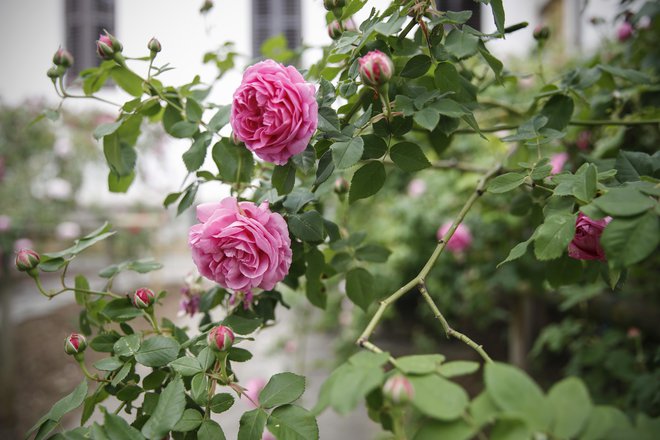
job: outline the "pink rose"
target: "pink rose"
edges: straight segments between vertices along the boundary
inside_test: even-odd
[[[384,53],[378,50],[373,50],[358,59],[359,66],[358,70],[363,83],[368,86],[378,89],[382,85],[386,83],[392,78],[394,71],[394,65],[391,59]]]
[[[455,232],[448,242],[446,247],[450,251],[454,253],[462,252],[469,248],[472,242],[472,236],[469,228],[463,224],[459,224]],[[442,239],[452,226],[452,222],[445,222],[437,232],[438,241]]]
[[[629,22],[625,21],[619,27],[617,31],[617,35],[618,39],[620,42],[624,42],[628,40],[633,34],[633,28],[631,24]]]
[[[284,165],[290,157],[304,150],[317,127],[318,119],[318,107],[315,97],[315,87],[311,83],[307,83],[299,72],[292,66],[285,66],[272,60],[266,60],[249,67],[245,72],[241,84],[234,94],[230,120],[235,136],[260,158],[278,165]]]
[[[251,406],[259,404],[259,395],[261,391],[265,386],[267,382],[262,378],[258,377],[249,380],[245,386],[244,395]]]
[[[596,260],[605,261],[606,257],[600,243],[600,238],[605,226],[613,219],[610,217],[606,217],[600,220],[593,220],[580,212],[577,218],[575,235],[568,247],[568,255],[574,259],[585,260]]]
[[[270,212],[267,202],[258,206],[250,202],[239,202],[231,196],[217,203],[208,203],[197,206],[197,218],[201,223],[191,226],[189,234],[189,244],[192,250],[192,259],[203,276],[216,282],[223,287],[237,291],[249,291],[256,287],[269,291],[288,274],[292,258],[291,244],[286,223],[280,214]]]
[[[551,158],[550,163],[552,167],[551,174],[557,174],[561,172],[569,157],[566,152],[554,154]]]
[[[418,198],[426,192],[427,186],[424,180],[417,178],[410,180],[407,189],[407,194],[412,198]]]

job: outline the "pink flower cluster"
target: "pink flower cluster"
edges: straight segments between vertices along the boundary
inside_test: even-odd
[[[236,137],[261,159],[283,166],[290,157],[304,151],[317,126],[318,120],[318,105],[315,98],[315,87],[304,80],[301,74],[292,66],[285,66],[272,60],[266,60],[249,67],[245,72],[241,84],[234,94],[230,122]]]
[[[248,292],[255,287],[270,291],[288,272],[292,258],[291,244],[286,223],[280,214],[271,212],[266,202],[258,206],[250,202],[239,202],[232,196],[217,203],[202,204],[197,207],[197,217],[200,223],[192,226],[189,233],[189,244],[192,250],[193,261],[202,275],[226,288],[238,291]]]

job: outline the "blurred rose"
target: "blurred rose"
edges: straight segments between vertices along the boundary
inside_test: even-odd
[[[630,327],[627,332],[627,337],[631,339],[635,339],[640,337],[641,335],[639,328],[635,327]]]
[[[266,384],[266,380],[260,377],[249,379],[245,386],[244,396],[248,402],[250,406],[258,405],[259,401],[259,394]]]
[[[4,232],[8,231],[11,227],[11,219],[9,216],[5,215],[0,215],[0,232]]]
[[[639,29],[649,29],[651,26],[652,21],[650,17],[651,16],[645,15],[638,20],[636,27]]]
[[[447,249],[454,253],[459,253],[464,251],[469,248],[472,242],[472,236],[469,227],[461,223],[458,226],[455,232],[447,244]],[[451,227],[452,223],[451,221],[443,224],[437,232],[437,239],[441,240]]]
[[[72,240],[79,237],[81,234],[81,228],[79,224],[72,222],[67,221],[61,223],[56,226],[56,235],[58,239],[63,240]]]
[[[427,187],[425,181],[419,178],[415,178],[410,181],[407,188],[407,192],[410,197],[414,198],[418,198],[426,192]]]
[[[584,130],[579,133],[576,141],[576,145],[579,149],[584,151],[589,150],[589,149],[591,145],[591,132],[587,130]]]
[[[71,144],[69,139],[61,137],[62,138],[58,138],[53,147],[55,155],[61,158],[66,158],[71,154],[72,150]]]
[[[633,29],[632,25],[628,22],[624,21],[619,27],[617,31],[617,37],[620,42],[624,42],[628,40],[632,35],[633,33]]]
[[[46,194],[48,198],[56,200],[62,200],[66,199],[70,197],[72,191],[71,184],[67,181],[61,178],[54,178],[46,183]]]
[[[600,243],[600,238],[605,227],[613,219],[610,217],[606,217],[600,220],[595,220],[588,217],[580,212],[576,220],[576,226],[575,235],[568,247],[568,255],[574,259],[585,260],[595,260],[606,261],[606,257],[604,252]]]
[[[552,167],[551,174],[557,174],[561,172],[569,157],[566,152],[561,152],[563,153],[558,153],[552,156],[550,160],[550,163]]]

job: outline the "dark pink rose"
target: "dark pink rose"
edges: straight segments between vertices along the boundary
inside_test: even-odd
[[[469,248],[472,242],[472,236],[469,228],[465,225],[461,223],[458,226],[456,230],[450,239],[446,246],[448,250],[454,253],[462,252]],[[438,240],[441,240],[451,227],[452,222],[445,222],[437,232],[437,236]]]
[[[631,24],[629,22],[625,21],[619,27],[617,31],[617,35],[618,39],[620,42],[624,42],[628,40],[633,34],[633,28]]]
[[[245,71],[241,84],[234,94],[230,120],[235,136],[260,158],[278,165],[284,165],[290,157],[304,150],[317,127],[318,119],[318,107],[315,97],[315,86],[307,82],[293,66],[285,66],[272,60],[265,60],[250,67]]]
[[[250,202],[238,202],[232,196],[217,203],[202,204],[197,207],[197,218],[201,223],[192,226],[189,233],[189,244],[192,250],[192,259],[203,276],[216,282],[225,288],[248,292],[254,288],[270,290],[285,277],[289,269],[292,257],[291,244],[286,223],[280,214],[271,212],[266,202],[258,206]]]
[[[589,149],[591,145],[591,132],[587,130],[586,130],[579,132],[576,142],[576,146],[581,150],[585,151],[589,150]]]
[[[561,152],[563,153],[558,153],[552,156],[550,160],[550,163],[552,167],[551,174],[557,174],[561,172],[569,157],[566,152]]]
[[[610,217],[606,217],[600,220],[593,220],[580,212],[577,218],[575,235],[568,247],[568,255],[574,259],[585,260],[596,260],[605,261],[606,257],[600,243],[600,238],[605,226],[613,219]]]

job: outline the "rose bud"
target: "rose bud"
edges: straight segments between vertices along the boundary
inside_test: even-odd
[[[580,212],[576,220],[576,226],[575,235],[568,247],[568,255],[572,258],[582,260],[595,260],[606,261],[606,257],[603,249],[600,243],[600,238],[605,227],[613,219],[610,217],[606,217],[600,220],[593,220]]]
[[[343,32],[342,26],[341,26],[339,21],[337,20],[333,20],[327,27],[328,34],[332,40],[338,40],[341,36]]]
[[[108,36],[104,35],[99,35],[99,39],[96,42],[97,49],[97,53],[100,58],[107,60],[113,59],[114,53],[115,53],[112,47],[112,42]]]
[[[369,52],[358,60],[359,64],[359,73],[362,80],[365,85],[378,89],[382,85],[387,83],[392,78],[394,71],[394,66],[392,61],[387,55],[380,51],[375,50]]]
[[[215,327],[209,332],[207,340],[208,344],[212,350],[221,352],[229,350],[233,343],[235,338],[234,334],[230,328],[222,325],[220,325]]]
[[[617,37],[620,42],[624,42],[626,41],[632,36],[633,32],[633,28],[631,24],[629,22],[625,21],[619,27],[617,31]]]
[[[59,66],[52,66],[52,67],[48,69],[46,73],[48,77],[54,80],[60,77],[64,74],[63,67]]]
[[[536,26],[533,32],[533,38],[538,41],[543,41],[548,39],[550,35],[550,31],[549,27],[540,25],[539,25],[537,26]]]
[[[138,288],[133,295],[132,302],[135,307],[139,309],[145,309],[151,306],[155,301],[155,295],[153,291],[147,288]]]
[[[70,68],[74,61],[73,57],[70,52],[64,49],[60,48],[56,52],[53,57],[53,63],[57,66],[61,66],[65,68]]]
[[[34,270],[38,265],[40,261],[40,255],[34,251],[30,249],[20,249],[17,253],[15,262],[18,270],[24,272],[29,272]]]
[[[349,190],[349,183],[345,178],[341,177],[337,178],[334,184],[334,192],[339,195],[341,195],[346,194]]]
[[[324,0],[324,6],[326,10],[331,11],[342,8],[345,6],[345,0]]]
[[[154,37],[148,41],[148,48],[152,53],[153,54],[160,52],[162,49],[161,43]]]
[[[84,352],[87,346],[87,342],[85,337],[77,333],[71,333],[65,340],[65,345],[64,350],[66,354],[70,355],[74,355],[79,354]]]
[[[395,405],[403,404],[409,402],[414,396],[414,388],[410,381],[404,376],[399,374],[395,374],[388,379],[385,383],[382,390],[385,397]]]

